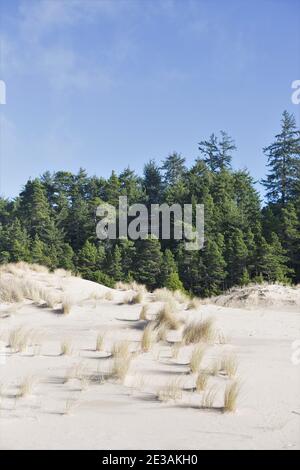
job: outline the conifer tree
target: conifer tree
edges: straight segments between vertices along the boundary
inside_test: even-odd
[[[50,207],[45,194],[45,190],[42,184],[38,179],[34,179],[27,182],[23,191],[21,192],[18,213],[19,217],[31,238],[34,238],[37,234],[41,239],[50,222]]]
[[[186,171],[185,164],[185,158],[176,152],[174,152],[167,157],[163,162],[162,169],[164,173],[164,181],[165,185],[174,185],[180,181],[183,177]]]
[[[298,194],[300,173],[300,131],[296,126],[295,117],[284,110],[282,118],[282,123],[281,132],[276,135],[274,142],[263,150],[268,160],[269,173],[263,183],[266,189],[266,196],[269,202],[284,205]]]
[[[162,256],[160,244],[159,240],[157,238],[148,236],[148,238],[143,240],[139,240],[137,245],[136,262],[136,272],[135,276],[137,281],[149,287],[149,289],[153,289],[159,286],[159,279],[162,260]]]

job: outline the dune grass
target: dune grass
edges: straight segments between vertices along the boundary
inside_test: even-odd
[[[227,355],[223,358],[222,359],[220,363],[220,371],[227,375],[229,378],[233,378],[236,374],[238,369],[238,361],[236,356],[232,354],[231,355]]]
[[[20,385],[19,390],[19,396],[22,397],[28,396],[32,394],[34,388],[37,383],[37,379],[32,376],[28,376],[24,378]]]
[[[201,406],[206,409],[212,408],[215,406],[214,405],[218,391],[217,387],[216,385],[212,385],[211,387],[204,392],[202,399],[202,404]]]
[[[125,378],[129,370],[131,363],[132,359],[132,355],[130,351],[128,342],[122,341],[114,345],[113,352],[113,361],[111,373],[112,377],[113,377],[119,380],[124,381]]]
[[[215,336],[214,319],[210,317],[200,322],[195,322],[188,324],[185,328],[183,332],[183,343],[188,344],[197,343],[201,341],[206,342],[214,342]]]
[[[159,328],[160,326],[164,326],[169,329],[172,330],[177,330],[179,329],[181,325],[181,321],[179,320],[177,316],[176,311],[173,306],[173,305],[168,302],[166,302],[162,308],[159,311],[156,318],[156,327]]]
[[[240,386],[239,382],[236,380],[228,384],[225,389],[224,396],[224,406],[223,408],[224,412],[235,412],[237,408],[237,402],[240,391]]]
[[[72,347],[72,343],[67,339],[63,339],[60,346],[60,355],[62,356],[67,355],[71,355],[73,351]]]
[[[155,334],[154,329],[155,331],[155,326],[153,323],[149,323],[144,330],[142,335],[141,344],[141,348],[143,352],[148,352],[151,348],[155,339]]]
[[[187,305],[187,310],[195,310],[199,308],[201,304],[201,302],[199,298],[195,297],[190,300],[189,301]]]
[[[146,293],[147,291],[147,289],[145,285],[141,284],[139,284],[135,281],[129,282],[131,283],[127,283],[120,281],[116,283],[115,288],[119,290],[125,291],[128,290],[132,290],[136,292],[141,292]]]
[[[99,332],[96,339],[96,344],[95,349],[98,353],[99,352],[104,350],[104,346],[105,334],[100,332]]]
[[[143,305],[139,316],[139,320],[142,321],[146,321],[147,319],[147,315],[149,311],[149,306],[147,305]]]
[[[205,371],[200,371],[198,374],[196,381],[196,390],[197,392],[201,392],[205,390],[207,387],[208,382],[209,378],[209,374]]]
[[[178,343],[174,343],[171,349],[171,354],[173,359],[178,359],[182,346],[182,343],[180,342],[176,342]]]
[[[114,295],[113,291],[110,290],[108,291],[104,294],[104,299],[108,301],[113,301],[114,299]]]
[[[166,288],[158,288],[160,289],[156,289],[153,293],[153,299],[156,301],[160,301],[165,302],[174,301],[174,292]]]
[[[64,316],[65,315],[69,315],[71,312],[73,306],[73,302],[71,298],[66,296],[62,299],[62,305],[61,310]]]
[[[189,298],[187,294],[179,290],[177,290],[173,292],[173,298],[180,304],[184,304],[189,301]]]
[[[172,401],[170,400],[176,401],[182,399],[182,389],[180,379],[173,379],[175,380],[170,380],[165,386],[158,390],[157,395],[158,400],[163,402]]]
[[[206,345],[202,343],[199,343],[199,344],[195,346],[192,352],[191,358],[190,361],[190,367],[191,373],[195,374],[199,372],[200,367],[206,350]]]
[[[23,328],[24,327],[20,327],[13,330],[9,333],[8,344],[12,351],[16,352],[24,352],[31,343],[32,342],[31,340],[32,332]]]

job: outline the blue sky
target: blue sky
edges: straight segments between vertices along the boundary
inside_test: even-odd
[[[300,0],[294,0],[132,0],[0,0],[0,37],[1,41],[0,78],[5,81],[7,89],[7,104],[0,106],[1,154],[0,195],[15,197],[28,178],[37,176],[48,170],[63,170],[77,171],[80,166],[86,168],[89,174],[109,176],[112,169],[120,171],[128,165],[140,174],[145,162],[151,158],[159,161],[175,150],[185,156],[189,165],[198,155],[197,142],[222,129],[233,135],[238,148],[233,163],[235,168],[248,168],[258,180],[265,174],[265,161],[261,149],[271,142],[280,125],[281,112],[285,109],[295,113],[299,125],[300,107],[291,102],[291,82],[300,78]]]

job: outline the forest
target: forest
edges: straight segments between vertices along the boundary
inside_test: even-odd
[[[185,157],[175,152],[165,158],[160,164],[154,159],[145,164],[142,177],[127,166],[119,175],[114,170],[108,179],[99,176],[89,176],[83,168],[76,174],[67,171],[47,172],[37,178],[28,180],[19,195],[12,200],[0,196],[0,264],[23,261],[45,265],[51,269],[64,268],[80,275],[84,278],[112,287],[118,281],[129,282],[133,280],[146,285],[150,291],[160,286],[174,290],[180,289],[201,297],[216,295],[232,287],[267,281],[295,284],[300,282],[300,133],[293,115],[285,111],[282,116],[280,130],[271,143],[260,152],[266,163],[266,177],[260,182],[264,188],[264,197],[256,188],[256,182],[247,170],[236,170],[232,168],[232,158],[237,150],[234,140],[223,131],[199,142],[197,156],[191,167],[187,167]],[[154,203],[205,204],[205,247],[198,251],[186,251],[182,240],[162,240],[152,237],[142,240],[119,239],[99,241],[96,235],[96,208],[104,202],[118,207],[118,197],[126,194],[129,204],[142,203],[148,206]]]

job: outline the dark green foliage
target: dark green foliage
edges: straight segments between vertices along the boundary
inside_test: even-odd
[[[151,290],[159,286],[159,278],[161,270],[162,260],[162,254],[159,240],[153,237],[149,236],[146,240],[141,240],[137,243],[136,262],[136,267],[135,276],[138,282],[142,284],[146,284]]]
[[[212,134],[208,140],[202,140],[199,145],[200,157],[187,169],[184,157],[175,152],[170,155],[159,165],[152,159],[145,165],[143,177],[139,177],[129,167],[119,174],[114,171],[108,179],[95,176],[89,177],[82,168],[77,174],[61,171],[52,174],[46,171],[40,178],[28,181],[17,199],[10,201],[0,197],[0,263],[24,261],[44,264],[52,270],[59,267],[80,273],[82,277],[112,287],[116,281],[135,281],[146,284],[149,290],[164,286],[171,290],[185,290],[195,295],[208,296],[216,294],[235,285],[246,285],[252,282],[300,282],[300,133],[296,126],[294,117],[284,111],[281,131],[264,151],[267,157],[269,172],[264,182],[267,198],[264,207],[255,186],[255,182],[247,170],[235,171],[231,169],[232,155],[236,148],[232,139],[224,131],[218,136]],[[144,240],[131,241],[126,238],[100,242],[96,237],[96,207],[104,201],[117,207],[120,195],[128,197],[128,204],[145,203],[149,209],[151,204],[205,204],[205,247],[199,251],[186,251],[182,240],[159,240],[150,236]]]

